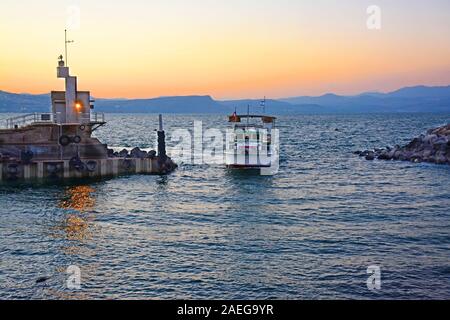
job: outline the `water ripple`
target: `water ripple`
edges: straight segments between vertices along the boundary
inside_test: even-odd
[[[31,299],[128,299],[135,298],[158,299],[170,298],[289,299],[403,299],[450,298],[449,264],[450,248],[450,167],[396,162],[365,162],[351,153],[355,150],[401,143],[443,122],[444,115],[342,115],[336,116],[281,117],[282,160],[280,173],[273,177],[230,174],[220,166],[182,164],[179,170],[167,177],[149,176],[122,177],[117,179],[55,185],[0,185],[0,233],[0,298]],[[111,146],[153,148],[155,142],[153,130],[157,125],[157,117],[150,115],[110,115],[111,122],[96,134]],[[226,118],[219,116],[175,116],[165,117],[168,133],[175,128],[182,128],[201,118],[205,128],[224,127]],[[382,290],[376,294],[366,289],[368,265],[379,265],[382,269],[383,281]],[[78,265],[82,272],[82,291],[71,291],[65,287],[68,265]],[[42,276],[50,279],[41,285],[35,282]]]

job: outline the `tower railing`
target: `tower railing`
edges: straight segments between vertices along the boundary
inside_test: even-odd
[[[94,123],[104,123],[105,121],[105,115],[104,113],[92,112],[91,111],[90,117],[90,121]]]
[[[15,129],[23,127],[31,124],[38,123],[54,123],[54,115],[51,113],[31,113],[33,114],[28,114],[10,118],[6,120],[6,128],[11,129]]]
[[[31,113],[33,114],[28,114],[10,118],[6,120],[6,129],[16,129],[24,127],[29,125],[36,124],[43,124],[56,123],[59,116],[58,114],[46,113]],[[102,113],[93,112],[88,115],[86,115],[87,121],[91,123],[100,124],[105,123],[105,115],[106,114]]]

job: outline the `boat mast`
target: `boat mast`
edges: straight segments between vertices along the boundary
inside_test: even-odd
[[[266,96],[264,96],[264,100],[261,101],[260,106],[261,106],[263,110],[263,114],[265,114],[266,108]]]
[[[248,103],[247,108],[247,129],[249,125],[250,111],[250,106]]]

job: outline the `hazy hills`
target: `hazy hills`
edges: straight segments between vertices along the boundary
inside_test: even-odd
[[[390,93],[365,93],[354,96],[340,96],[332,94],[328,94],[318,97],[297,97],[280,100],[295,105],[308,104],[314,104],[319,105],[325,108],[327,112],[352,113],[394,112],[450,112],[450,86],[438,87],[417,86],[404,88]]]
[[[50,103],[50,97],[48,94],[40,95],[18,94],[11,93],[0,91],[0,112],[48,112]]]
[[[102,99],[96,100],[96,111],[101,112],[126,113],[229,113],[230,109],[223,105],[219,102],[214,100],[209,96],[180,96],[178,97],[163,97],[151,99],[114,100]]]
[[[341,96],[333,94],[328,94],[316,97],[304,96],[275,100],[267,100],[266,107],[267,113],[278,114],[368,113],[405,112],[450,112],[450,86],[436,87],[417,86],[404,88],[390,93],[380,93],[372,92],[351,96]],[[163,97],[151,99],[96,99],[96,111],[114,113],[208,113],[229,114],[237,108],[238,112],[246,112],[249,104],[253,113],[261,112],[260,100],[235,100],[221,101],[215,100],[209,96],[180,96],[176,97]],[[24,113],[41,112],[48,112],[50,104],[50,99],[49,95],[16,94],[0,91],[0,112],[20,112]]]

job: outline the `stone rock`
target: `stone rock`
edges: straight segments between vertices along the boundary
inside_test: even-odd
[[[36,280],[36,284],[44,283],[48,281],[49,279],[50,281],[50,277],[41,277]]]
[[[445,148],[443,149],[447,148],[447,145],[449,141],[447,137],[440,137],[434,141],[434,145],[441,147],[439,148]]]
[[[426,149],[424,150],[423,150],[422,154],[424,158],[427,158],[433,155],[434,154],[434,150],[430,149]]]
[[[399,160],[402,155],[402,151],[400,150],[396,150],[394,153],[392,158],[395,160]]]
[[[396,151],[398,150],[395,149],[393,149],[389,151],[388,153],[388,157],[391,161],[393,159]]]
[[[119,156],[124,158],[128,156],[129,154],[128,150],[124,149],[123,150],[119,152]]]
[[[138,158],[142,159],[146,157],[147,156],[147,152],[141,150],[141,149],[137,147],[132,150],[131,149],[130,156],[133,158]]]
[[[366,160],[371,161],[375,160],[375,152],[369,152],[366,156],[365,158]]]
[[[410,150],[414,150],[418,148],[422,143],[422,141],[418,138],[414,138],[416,139],[412,139],[414,140],[406,146],[406,149]]]
[[[390,152],[387,150],[385,150],[379,153],[381,154],[378,155],[378,159],[381,160],[390,160],[393,158],[391,157],[390,156]]]
[[[437,138],[438,138],[437,135],[431,134],[433,135],[428,135],[423,139],[423,143],[427,144],[428,145],[432,145]]]
[[[156,157],[157,153],[156,151],[152,150],[148,152],[147,157],[151,159],[154,159]]]
[[[442,136],[450,136],[450,124],[443,126],[438,128],[432,129],[428,131],[428,134],[432,134]]]
[[[445,152],[440,151],[436,153],[435,158],[437,164],[446,164],[447,162],[447,158]]]
[[[423,134],[413,140],[406,145],[402,147],[398,145],[393,148],[389,147],[382,149],[377,148],[372,151],[368,150],[355,152],[355,154],[370,160],[377,158],[381,160],[395,160],[410,161],[415,163],[426,162],[441,164],[450,164],[450,124],[442,127],[429,130],[426,135]]]

